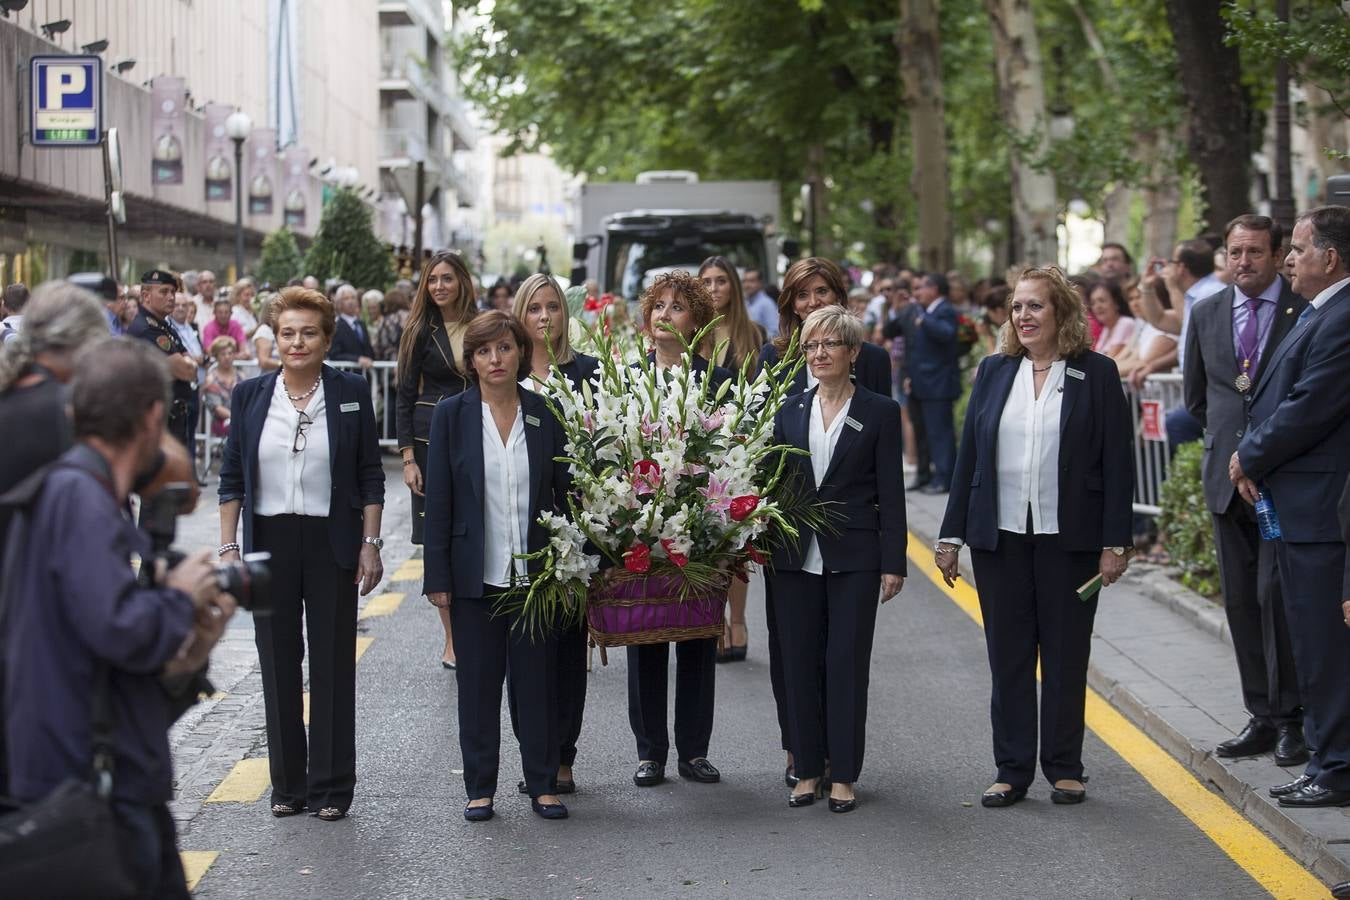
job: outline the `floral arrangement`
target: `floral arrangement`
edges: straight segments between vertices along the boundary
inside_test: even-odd
[[[550,546],[529,557],[541,560],[541,574],[506,598],[507,607],[519,610],[527,628],[577,620],[584,612],[588,587],[595,578],[620,579],[675,574],[688,591],[703,591],[726,583],[731,575],[746,578],[746,564],[766,562],[765,549],[798,534],[798,525],[825,526],[823,509],[803,504],[787,483],[786,454],[805,452],[773,441],[773,423],[803,358],[790,349],[783,359],[755,374],[747,370],[714,390],[709,380],[690,367],[690,349],[714,329],[714,321],[686,347],[685,364],[660,372],[639,351],[637,365],[616,361],[634,357],[621,335],[590,331],[601,365],[597,379],[576,389],[557,370],[540,390],[563,428],[573,484],[568,516],[545,514],[539,521],[550,533]],[[612,565],[602,574],[601,557]]]

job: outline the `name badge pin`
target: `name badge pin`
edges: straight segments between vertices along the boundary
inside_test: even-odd
[[[525,415],[524,420],[528,425],[537,427],[540,425],[540,421],[537,417],[530,415]]]
[[[359,402],[348,402],[340,405],[340,412],[345,413],[359,411],[360,406]]]
[[[857,431],[861,432],[863,425],[858,421],[850,416],[845,418],[845,424]]]
[[[1085,373],[1079,370],[1070,367],[1066,367],[1066,374],[1070,377],[1080,380],[1085,380]]]

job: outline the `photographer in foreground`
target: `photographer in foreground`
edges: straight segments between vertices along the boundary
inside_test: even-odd
[[[20,801],[35,802],[71,779],[85,779],[94,768],[94,706],[100,699],[108,725],[112,780],[110,800],[117,827],[122,867],[140,896],[188,896],[168,804],[173,789],[168,737],[173,703],[162,682],[201,670],[236,606],[232,597],[219,592],[205,551],[154,577],[155,587],[141,586],[129,563],[133,553],[149,556],[149,541],[126,517],[126,501],[138,478],[159,464],[169,386],[169,372],[154,350],[124,337],[97,341],[76,357],[71,389],[76,444],[47,471],[24,482],[7,499],[28,492],[11,529],[6,580],[0,588],[5,660],[5,723],[12,794]]]

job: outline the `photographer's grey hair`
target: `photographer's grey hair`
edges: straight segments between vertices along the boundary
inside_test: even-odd
[[[63,281],[52,281],[39,286],[25,306],[23,324],[17,339],[5,344],[0,356],[0,392],[8,390],[38,356],[44,353],[71,353],[90,341],[108,336],[108,324],[103,305],[95,295],[84,289]]]

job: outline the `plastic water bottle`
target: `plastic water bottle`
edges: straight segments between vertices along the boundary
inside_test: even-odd
[[[1255,509],[1260,535],[1263,540],[1270,541],[1282,539],[1282,533],[1277,513],[1274,505],[1265,491],[1259,490]]]

